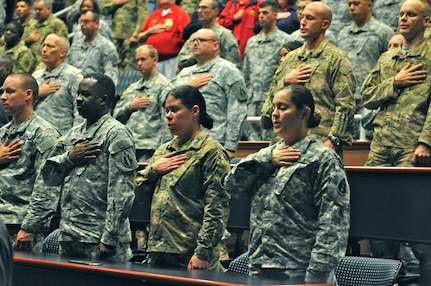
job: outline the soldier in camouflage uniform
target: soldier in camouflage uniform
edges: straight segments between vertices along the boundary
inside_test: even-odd
[[[388,25],[393,31],[397,31],[398,29],[398,15],[400,8],[402,0],[374,0],[373,3],[373,14],[376,19]]]
[[[36,61],[35,57],[33,53],[25,44],[21,39],[24,31],[22,25],[17,22],[12,22],[7,24],[5,33],[4,34],[4,46],[0,46],[0,53],[4,53],[9,55],[13,59],[14,63],[14,73],[22,73],[24,72],[29,73],[33,72],[36,65]]]
[[[278,29],[276,25],[277,21],[277,14],[278,8],[275,2],[263,1],[259,7],[259,22],[263,29],[259,33],[248,40],[245,52],[245,57],[243,67],[243,71],[245,83],[248,88],[247,113],[248,116],[259,116],[265,100],[265,94],[269,90],[274,73],[279,64],[279,52],[281,48],[287,41],[288,34]],[[259,141],[270,140],[271,132],[264,130],[260,123],[249,123],[249,129],[248,140]]]
[[[85,76],[79,85],[77,103],[79,112],[87,121],[73,128],[57,143],[53,154],[59,154],[48,159],[41,170],[46,185],[63,185],[63,191],[61,203],[60,238],[60,254],[91,259],[97,259],[124,262],[133,256],[130,248],[131,236],[131,231],[128,217],[134,201],[135,177],[137,165],[133,140],[130,130],[109,115],[110,105],[115,93],[115,86],[111,79],[105,75],[99,74],[90,74]]]
[[[219,56],[233,63],[239,68],[241,61],[239,50],[238,43],[232,31],[218,24],[217,20],[219,12],[217,0],[202,0],[197,9],[198,18],[203,27],[211,30],[215,32],[219,39]],[[180,70],[186,67],[196,64],[196,60],[193,54],[193,44],[192,39],[194,38],[194,34],[192,34],[189,39],[185,42],[178,55],[178,69]]]
[[[171,139],[171,136],[166,124],[164,108],[164,98],[162,98],[162,92],[164,88],[168,83],[168,79],[157,71],[156,66],[158,59],[157,49],[150,45],[144,45],[136,49],[136,60],[138,68],[142,74],[142,78],[138,81],[134,83],[124,91],[116,105],[113,116],[128,127],[131,131],[135,140],[136,148],[136,156],[139,162],[144,162],[150,159],[156,149],[163,143]]]
[[[27,74],[12,74],[7,77],[3,84],[3,93],[1,98],[5,112],[14,119],[0,129],[0,190],[0,216],[7,226],[11,238],[15,243],[15,249],[20,250],[41,252],[45,233],[49,227],[50,219],[57,209],[60,188],[45,185],[40,174],[40,168],[52,150],[56,139],[60,137],[60,133],[49,123],[33,112],[33,102],[38,93],[38,85],[34,78]]]
[[[79,84],[83,77],[82,72],[78,69],[64,62],[69,49],[69,44],[66,38],[53,34],[49,34],[44,41],[42,51],[42,60],[46,67],[35,72],[33,74],[39,85],[39,95],[35,102],[35,112],[40,116],[55,126],[64,136],[72,127],[81,123],[85,120],[79,115],[76,104],[76,97]]]
[[[359,0],[351,2],[349,5],[349,12],[354,22],[340,31],[337,40],[337,46],[346,53],[353,67],[357,83],[355,94],[356,108],[356,113],[360,114],[362,110],[360,87],[371,69],[373,68],[381,54],[387,50],[388,43],[393,34],[393,30],[385,24],[372,17],[372,0]],[[354,125],[355,133],[354,139],[359,139],[360,122],[358,120]],[[371,133],[367,135],[371,138]]]
[[[68,32],[67,27],[63,21],[52,14],[52,0],[35,0],[34,5],[37,22],[33,26],[29,27],[28,31],[29,35],[25,38],[25,42],[28,47],[32,50],[36,57],[37,65],[36,69],[43,68],[43,64],[41,58],[41,53],[43,41],[48,34],[54,33],[58,35],[63,37],[68,38]]]
[[[355,112],[355,105],[354,92],[356,88],[356,82],[350,61],[344,52],[330,43],[325,37],[325,32],[330,25],[331,9],[323,2],[312,2],[305,7],[301,21],[302,37],[306,39],[306,43],[301,47],[289,53],[282,63],[280,73],[285,76],[279,76],[280,80],[273,83],[267,96],[265,105],[267,109],[263,109],[261,119],[264,127],[269,128],[273,125],[268,116],[271,112],[271,105],[266,102],[272,102],[273,95],[285,86],[292,84],[304,84],[313,94],[317,109],[322,113],[322,122],[317,128],[310,128],[309,133],[317,135],[318,139],[341,154],[344,145],[352,143],[352,125]]]
[[[166,101],[166,106],[168,126],[172,134],[176,136],[169,142],[160,146],[155,152],[146,169],[138,172],[136,195],[138,200],[142,201],[151,200],[151,217],[147,251],[148,255],[148,264],[153,265],[197,269],[221,270],[217,245],[221,238],[229,216],[229,196],[222,182],[223,178],[230,170],[229,157],[223,147],[206,132],[201,131],[200,125],[210,129],[213,125],[213,120],[207,113],[204,99],[201,93],[193,86],[183,85],[170,91]]]
[[[26,39],[29,35],[30,34],[29,27],[30,27],[37,24],[37,20],[36,19],[32,17],[32,1],[30,0],[18,0],[16,3],[16,7],[15,11],[18,18],[18,20],[22,25],[24,29],[24,33],[22,37],[22,39]]]
[[[73,43],[67,56],[67,63],[81,70],[84,74],[93,73],[101,73],[110,77],[116,85],[118,81],[118,54],[113,43],[101,35],[100,34],[98,29],[99,25],[99,14],[94,11],[87,10],[82,13],[80,17],[81,29],[85,37]]]
[[[333,15],[331,23],[331,30],[334,34],[336,38],[338,37],[338,33],[346,26],[352,21],[348,12],[348,6],[347,1],[343,0],[320,0],[323,2],[327,4],[330,8],[333,13],[331,14]]]
[[[148,4],[147,0],[103,0],[101,7],[101,11],[103,15],[112,17],[112,34],[117,51],[119,55],[119,69],[135,69],[136,65],[134,59],[133,51],[131,46],[136,46],[138,39],[137,39],[140,29],[148,16]]]
[[[331,282],[331,273],[339,261],[345,254],[350,223],[350,190],[340,157],[317,139],[315,135],[307,135],[309,127],[314,127],[319,124],[320,116],[315,113],[313,96],[303,85],[292,85],[276,93],[273,100],[274,108],[272,115],[275,133],[283,138],[277,143],[248,156],[235,166],[226,178],[226,189],[235,197],[252,196],[252,203],[250,215],[249,262],[251,274],[266,277],[279,277],[300,284]]]
[[[8,75],[10,75],[13,71],[13,60],[8,55],[4,54],[0,54],[0,86],[3,86],[4,81]],[[11,119],[5,112],[3,107],[3,103],[0,99],[0,127],[1,127],[8,123]]]
[[[165,90],[164,95],[169,90],[177,86],[185,84],[191,85],[199,89],[206,99],[209,114],[213,117],[215,122],[214,127],[209,133],[212,137],[220,142],[228,151],[230,156],[233,157],[238,145],[240,137],[240,130],[246,116],[246,107],[247,93],[243,77],[240,71],[230,62],[219,57],[219,44],[217,35],[214,31],[207,29],[200,29],[195,34],[193,40],[194,47],[193,52],[198,64],[185,68],[173,79]]]
[[[431,43],[424,38],[424,31],[429,24],[431,9],[427,3],[419,0],[408,0],[402,4],[399,16],[399,23],[400,31],[404,38],[402,45],[383,54],[364,82],[361,90],[364,108],[373,109],[379,109],[373,124],[374,133],[366,166],[397,166],[401,167],[424,166],[431,166],[431,126],[430,97],[431,78],[428,74],[431,67]],[[431,247],[424,245],[410,244],[419,261],[420,285],[431,285]]]

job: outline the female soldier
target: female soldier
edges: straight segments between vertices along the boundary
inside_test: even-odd
[[[317,126],[321,116],[315,113],[314,101],[310,91],[301,85],[292,85],[276,93],[273,100],[272,120],[275,133],[282,138],[279,142],[245,158],[231,172],[226,179],[226,188],[233,196],[252,195],[249,249],[250,274],[272,277],[280,277],[297,282],[325,282],[332,277],[330,273],[344,254],[346,250],[349,226],[349,188],[346,176],[341,160],[335,152],[327,147],[313,135],[308,136],[308,129]]]
[[[189,86],[180,86],[169,92],[165,105],[167,116],[168,128],[175,137],[169,142],[160,146],[155,152],[145,170],[139,172],[136,179],[137,185],[136,196],[138,200],[152,199],[150,228],[147,251],[148,255],[147,260],[150,265],[181,267],[188,267],[188,269],[219,269],[219,252],[217,246],[224,231],[229,214],[229,195],[221,182],[230,169],[229,158],[226,152],[220,144],[206,133],[201,131],[200,125],[210,129],[213,124],[213,119],[207,114],[205,102],[202,95],[196,88]]]

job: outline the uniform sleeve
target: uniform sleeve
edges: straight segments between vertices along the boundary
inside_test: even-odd
[[[112,79],[116,86],[118,82],[118,63],[119,59],[118,54],[114,45],[112,43],[111,47],[108,48],[106,53],[104,53],[103,65],[104,74]]]
[[[224,49],[224,54],[221,56],[225,59],[229,61],[237,66],[237,68],[240,68],[241,59],[239,49],[238,42],[235,37],[231,31],[228,31],[228,35],[225,34],[223,39],[224,39],[223,43],[220,43],[220,49]]]
[[[100,8],[102,14],[106,16],[108,16],[114,14],[117,8],[117,5],[115,4],[115,0],[103,0],[103,1]]]
[[[83,78],[83,75],[80,71],[80,73],[74,76],[74,81],[72,82],[71,83],[70,87],[69,96],[71,96],[73,101],[73,126],[76,126],[84,122],[85,119],[80,115],[78,110],[77,107],[76,98],[78,94],[79,83],[80,83]]]
[[[272,151],[276,145],[269,146],[270,147],[262,149],[259,152],[249,155],[238,163],[228,174],[225,180],[226,188],[233,197],[238,198],[245,196],[250,196],[259,186],[263,184],[274,171],[276,168],[272,162]]]
[[[224,178],[229,171],[230,167],[228,156],[223,150],[219,149],[208,156],[203,164],[203,189],[205,193],[204,198],[204,213],[202,225],[199,231],[197,239],[197,246],[194,251],[194,254],[200,259],[208,261],[214,247],[216,247],[222,236],[229,216],[229,195],[223,183]]]
[[[321,160],[321,165],[318,170],[319,175],[316,179],[314,189],[314,198],[318,213],[315,242],[311,254],[311,258],[306,273],[305,283],[315,283],[327,281],[330,273],[345,254],[350,224],[350,190],[345,172],[339,160],[327,157]]]
[[[190,39],[185,42],[180,51],[178,55],[178,67],[180,70],[186,67],[193,65],[197,63],[195,58],[194,57],[192,50],[193,43],[189,40],[193,38],[191,36]]]
[[[137,19],[135,29],[132,35],[132,36],[137,38],[139,34],[141,28],[147,18],[148,18],[149,14],[148,5],[148,1],[146,0],[137,0],[138,9],[137,14],[138,18]]]
[[[247,92],[243,77],[238,70],[238,73],[234,74],[230,77],[226,79],[228,87],[227,92],[228,100],[227,115],[226,138],[224,144],[225,149],[232,151],[236,151],[238,146],[238,142],[240,138],[240,131],[246,117]]]
[[[117,245],[119,236],[118,232],[121,228],[122,222],[129,217],[129,214],[133,204],[134,199],[135,181],[135,177],[137,166],[134,143],[132,137],[124,132],[119,132],[108,148],[109,155],[108,162],[108,175],[107,202],[105,225],[100,241],[105,244],[113,246]]]
[[[29,232],[37,232],[42,233],[47,225],[49,225],[49,221],[53,214],[56,212],[60,194],[61,188],[60,186],[55,186],[44,184],[40,171],[43,163],[54,150],[54,146],[55,140],[61,135],[53,130],[52,132],[48,131],[44,131],[40,136],[36,147],[36,155],[34,169],[37,175],[36,176],[30,201],[26,215],[21,225],[21,228]]]
[[[133,111],[130,107],[130,102],[134,99],[135,95],[133,91],[135,91],[130,87],[124,91],[116,105],[114,109],[113,116],[115,118],[122,123],[125,124],[128,120],[133,112]]]
[[[73,162],[69,158],[68,154],[68,150],[66,151],[64,147],[62,142],[58,142],[55,146],[49,157],[45,162],[41,170],[41,174],[45,183],[50,186],[58,186],[62,185],[65,178],[75,166]]]
[[[33,53],[30,49],[26,49],[21,51],[18,56],[18,61],[16,62],[17,66],[14,70],[15,73],[25,72],[26,73],[32,73],[34,70],[36,66],[36,59]]]
[[[338,62],[337,70],[332,83],[332,91],[334,95],[335,109],[335,113],[333,122],[329,135],[337,135],[345,142],[350,143],[351,139],[350,130],[356,109],[356,105],[354,95],[356,87],[356,81],[351,64],[346,56],[343,56]]]

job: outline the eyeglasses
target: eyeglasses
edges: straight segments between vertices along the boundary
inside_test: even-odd
[[[213,41],[215,42],[217,40],[212,39],[196,38],[193,39],[193,43],[195,42],[199,44],[204,42]]]
[[[87,24],[91,22],[95,22],[97,20],[80,20],[80,24],[81,23]]]
[[[399,14],[399,18],[407,17],[408,18],[413,18],[419,16],[426,16],[424,15],[423,15],[416,13],[412,11],[408,11],[406,12],[400,12]]]
[[[198,6],[197,9],[206,10],[207,9],[211,9],[209,8],[213,9],[214,8],[210,7],[202,5],[203,6]]]

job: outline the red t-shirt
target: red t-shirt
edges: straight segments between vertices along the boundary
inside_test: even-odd
[[[176,5],[173,5],[168,13],[164,16],[162,16],[162,9],[159,8],[149,15],[141,29],[140,32],[144,32],[151,27],[161,23],[167,27],[166,31],[156,34],[150,34],[146,40],[146,44],[152,45],[157,49],[159,56],[159,60],[167,59],[176,56],[179,52],[183,43],[182,34],[185,28],[190,23],[190,17],[183,9]]]

